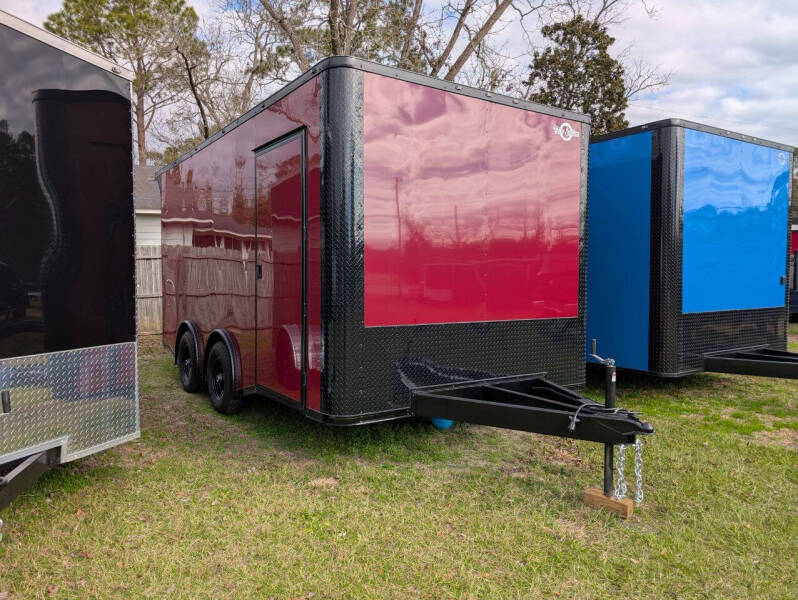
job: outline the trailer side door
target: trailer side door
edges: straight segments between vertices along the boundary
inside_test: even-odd
[[[267,393],[271,392],[296,403],[305,404],[306,356],[306,324],[307,302],[305,263],[306,249],[306,182],[305,131],[301,130],[272,142],[257,150],[255,163],[256,201],[256,226],[257,254],[255,308],[256,322],[256,383]]]

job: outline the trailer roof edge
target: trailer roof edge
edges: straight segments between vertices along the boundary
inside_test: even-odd
[[[134,79],[133,73],[127,69],[120,66],[108,59],[75,43],[43,29],[0,9],[0,24],[7,26],[14,30],[65,52],[69,54],[112,73],[129,81]]]
[[[589,139],[591,143],[605,141],[639,133],[667,127],[680,127],[718,135],[729,138],[786,151],[792,153],[797,149],[791,145],[731,131],[727,129],[711,126],[680,118],[669,118],[642,124],[619,131],[593,136]]]
[[[349,56],[332,56],[319,61],[308,70],[208,138],[169,164],[158,169],[155,174],[156,178],[192,156],[224,135],[271,106],[308,81],[325,71],[336,68],[349,68],[377,74],[466,96],[504,105],[580,122],[589,125],[591,120],[590,116],[577,112],[559,109],[529,101],[479,89],[394,67],[385,66],[374,62]]]

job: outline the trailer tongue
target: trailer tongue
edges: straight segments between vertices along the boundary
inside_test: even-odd
[[[781,378],[798,379],[798,353],[777,350],[762,346],[752,347],[705,354],[703,358],[704,371]]]
[[[608,407],[545,379],[544,373],[515,376],[440,382],[435,385],[415,386],[403,370],[403,380],[411,390],[413,412],[416,416],[451,419],[470,423],[609,444],[633,444],[637,435],[653,434],[653,427],[648,423],[641,421],[635,413],[622,408]],[[432,371],[433,367],[416,364],[416,368]],[[441,371],[435,369],[441,379],[447,378]]]
[[[402,361],[398,369],[401,381],[410,390],[413,415],[422,417],[450,419],[477,424],[595,442],[604,444],[603,490],[587,488],[584,492],[584,502],[618,512],[627,519],[633,514],[633,505],[642,503],[642,446],[640,437],[655,433],[652,425],[641,420],[635,412],[615,407],[616,370],[614,360],[597,357],[594,340],[591,354],[605,366],[605,401],[603,405],[546,379],[544,373],[503,377],[479,377],[478,373],[456,369],[444,369],[422,361]],[[627,488],[624,476],[624,454],[627,445],[634,445],[636,479],[634,501],[625,498]],[[618,481],[613,485],[616,444],[618,448],[616,468]],[[417,385],[415,381],[423,381],[426,385]]]

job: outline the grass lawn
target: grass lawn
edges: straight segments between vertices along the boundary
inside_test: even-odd
[[[397,423],[347,429],[321,426],[266,400],[251,400],[242,414],[227,418],[212,412],[206,396],[184,394],[168,355],[152,347],[141,358],[142,439],[52,471],[1,515],[5,522],[0,550],[0,598],[528,598],[798,598],[796,551],[798,543],[798,382],[707,374],[676,381],[620,377],[619,404],[640,411],[658,430],[645,446],[646,501],[629,522],[582,504],[581,488],[601,485],[601,446],[462,424],[443,434],[424,424]],[[791,329],[791,347],[798,350],[798,329]],[[594,383],[587,392],[600,400],[601,388]]]

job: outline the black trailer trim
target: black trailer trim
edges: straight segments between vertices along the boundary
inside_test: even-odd
[[[519,376],[501,377],[432,386],[419,387],[412,390],[412,409],[415,416],[444,418],[484,425],[609,444],[633,444],[637,435],[653,434],[653,426],[640,420],[636,414],[621,408],[610,408],[547,380],[538,373]]]
[[[739,349],[708,354],[704,355],[703,363],[705,371],[712,372],[771,377],[794,379],[798,379],[798,353],[790,352],[763,347]]]
[[[9,472],[0,478],[0,510],[5,508],[19,495],[30,486],[44,473],[58,463],[58,457],[60,453],[60,446],[36,453],[25,458],[20,462]]]
[[[529,101],[479,89],[394,67],[390,67],[350,56],[332,56],[320,61],[308,70],[260,103],[224,127],[216,133],[168,165],[158,170],[155,176],[159,181],[163,174],[237,127],[270,107],[324,71],[337,68],[348,68],[378,74],[429,87],[495,103],[589,124],[591,120],[590,116],[581,113],[559,109]]]
[[[759,145],[766,146],[792,153],[794,149],[792,146],[778,142],[755,137],[721,128],[703,124],[688,120],[676,118],[668,118],[635,126],[619,131],[602,134],[591,137],[591,143],[600,142],[636,134],[641,132],[670,127],[677,127],[696,130]]]
[[[120,66],[108,59],[84,47],[34,25],[7,12],[0,10],[0,24],[54,48],[129,81],[134,80],[134,73],[128,69]]]
[[[350,426],[372,424],[412,417],[409,407],[361,414],[345,415],[337,415],[325,413],[311,409],[307,409],[304,414],[309,418],[320,423],[332,426]]]

